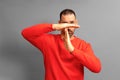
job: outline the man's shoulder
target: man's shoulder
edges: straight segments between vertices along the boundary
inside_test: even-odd
[[[79,42],[84,41],[86,41],[81,38],[76,36],[75,37],[75,41],[81,41]]]
[[[91,45],[91,44],[83,39],[79,38],[80,37],[75,37],[75,43],[78,45],[80,45],[78,46],[84,49],[85,49],[89,46]]]
[[[87,44],[89,43],[85,40],[79,37],[75,36],[75,42],[84,43],[82,44]]]

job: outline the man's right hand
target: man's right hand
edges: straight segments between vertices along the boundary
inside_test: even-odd
[[[67,28],[79,28],[80,26],[76,24],[70,24],[66,23],[62,23],[60,24],[52,24],[52,28],[55,30],[61,30]]]

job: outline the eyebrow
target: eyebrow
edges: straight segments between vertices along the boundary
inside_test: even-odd
[[[74,23],[74,21],[70,21],[70,23]],[[61,22],[64,23],[69,23],[67,22]]]
[[[69,23],[67,22],[60,22],[63,23]]]
[[[74,21],[70,21],[70,23],[74,23]]]

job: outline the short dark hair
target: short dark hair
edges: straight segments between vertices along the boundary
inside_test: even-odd
[[[75,18],[76,16],[75,12],[71,9],[64,9],[64,10],[60,12],[60,21],[62,16],[63,15],[74,14]]]

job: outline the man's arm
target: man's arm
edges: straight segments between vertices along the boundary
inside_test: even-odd
[[[23,29],[21,33],[25,39],[30,40],[35,39],[43,34],[47,33],[51,31],[53,31],[52,24],[37,24],[32,26],[31,26],[24,29]]]
[[[90,44],[89,44],[85,42],[83,42],[84,50],[80,50],[74,47],[71,42],[69,36],[68,31],[69,30],[65,29],[65,41],[64,39],[65,43],[65,46],[72,55],[75,56],[76,59],[80,61],[80,63],[81,63],[85,66],[90,70],[93,72],[97,72],[96,73],[100,72],[101,68],[101,63],[99,59],[94,55],[94,52],[93,52],[91,47]]]
[[[33,44],[35,44],[36,41],[39,36],[40,39],[40,36],[45,36],[42,34],[47,34],[49,32],[56,30],[61,30],[68,27],[76,27],[76,28],[80,26],[72,24],[62,23],[64,24],[37,24],[30,27],[28,27],[24,29],[23,29],[21,33],[24,38]]]
[[[22,30],[22,35],[26,38],[35,38],[41,35],[42,34],[50,32],[56,30],[61,30],[68,27],[73,27],[78,28],[79,26],[80,25],[69,24],[65,23],[63,24],[37,24],[30,27],[28,27]]]
[[[54,30],[58,30],[59,31],[63,29],[71,27],[72,28],[79,28],[80,26],[76,24],[70,24],[66,23],[63,23],[59,24],[53,24],[52,27]]]
[[[71,53],[77,60],[81,61],[79,62],[81,63],[86,67],[93,72],[97,73],[101,71],[101,63],[99,59],[100,58],[97,58],[94,54],[94,52],[93,52],[91,47],[90,44],[85,44],[86,48],[84,50],[80,50],[76,48],[73,49],[75,50]]]

